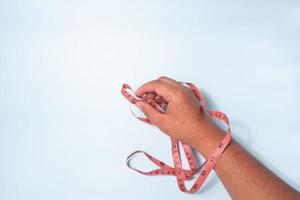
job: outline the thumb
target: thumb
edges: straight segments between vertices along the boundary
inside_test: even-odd
[[[165,117],[163,113],[160,112],[149,104],[147,102],[143,101],[137,101],[135,104],[146,116],[151,122],[152,124],[157,125],[158,121],[159,122]]]

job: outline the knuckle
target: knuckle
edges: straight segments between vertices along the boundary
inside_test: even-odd
[[[159,84],[163,82],[162,79],[158,79],[154,81],[154,82]]]
[[[160,125],[164,124],[164,117],[162,116],[157,116],[153,118],[153,122],[158,126],[162,126]]]
[[[165,76],[161,76],[157,79],[159,80],[163,80],[168,78]]]
[[[176,98],[181,99],[185,97],[186,95],[186,91],[182,89],[177,89],[179,90],[176,90],[175,94]]]

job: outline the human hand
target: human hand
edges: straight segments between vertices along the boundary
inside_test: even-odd
[[[160,77],[159,79],[148,82],[142,85],[135,93],[138,97],[142,97],[144,94],[148,94],[154,92],[158,95],[163,97],[168,103],[166,112],[162,113],[149,104],[151,102],[143,101],[137,101],[136,104],[144,113],[151,122],[152,124],[156,126],[162,131],[168,135],[181,141],[187,144],[191,145],[195,144],[195,139],[205,137],[205,126],[211,123],[205,112],[201,107],[199,102],[191,89],[174,80],[167,77]]]

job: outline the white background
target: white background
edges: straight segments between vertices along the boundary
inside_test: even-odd
[[[195,83],[205,92],[211,107],[226,112],[230,118],[234,137],[266,165],[295,188],[300,190],[300,153],[299,149],[300,131],[300,2],[296,0],[282,1],[266,0],[244,1],[168,1],[158,0],[146,1],[58,0],[0,0],[0,200],[127,199],[231,199],[214,172],[199,193],[192,195],[180,193],[174,177],[146,177],[129,170],[125,164],[125,157],[136,149],[142,149],[171,164],[171,159],[169,139],[157,129],[140,122],[129,113],[128,102],[119,94],[122,82],[128,82],[135,88],[145,82],[163,75]],[[149,168],[148,160],[138,157],[134,163],[138,168]]]

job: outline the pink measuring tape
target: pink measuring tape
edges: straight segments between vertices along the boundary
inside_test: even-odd
[[[169,175],[176,176],[177,182],[179,187],[182,192],[193,193],[200,189],[204,182],[215,165],[231,139],[231,134],[228,117],[223,113],[218,111],[208,110],[206,106],[205,99],[201,92],[194,84],[190,83],[182,83],[190,88],[194,93],[196,97],[199,101],[202,108],[207,111],[209,115],[213,118],[220,120],[227,125],[227,131],[225,137],[221,141],[214,151],[204,163],[199,167],[191,147],[186,144],[182,143],[182,146],[189,165],[190,169],[183,169],[179,152],[179,141],[174,138],[171,138],[172,148],[172,155],[173,159],[174,167],[170,166],[163,162],[155,158],[143,151],[135,151],[127,157],[127,166],[132,169],[139,173],[150,176],[155,175]],[[154,92],[146,93],[140,98],[134,95],[131,88],[128,84],[123,84],[121,91],[122,95],[131,103],[134,104],[138,101],[146,101],[158,110],[164,113],[166,110],[168,102]],[[130,161],[133,155],[138,153],[142,153],[151,161],[159,167],[159,168],[151,171],[145,172],[132,167],[130,164]],[[193,175],[199,171],[201,170],[199,176],[191,188],[187,189],[185,185],[185,181],[191,179]],[[135,116],[140,120],[149,124],[151,124],[150,120],[146,118]]]

